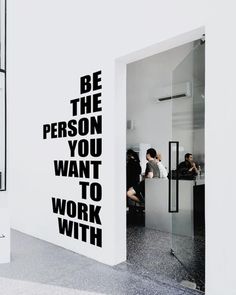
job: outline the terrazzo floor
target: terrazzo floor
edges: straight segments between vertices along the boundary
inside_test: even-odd
[[[156,273],[154,277],[150,277],[143,266],[137,267],[133,264],[134,253],[130,254],[127,262],[118,265],[114,267],[107,266],[90,259],[54,245],[13,230],[11,235],[12,247],[12,260],[10,264],[0,264],[0,294],[9,295],[52,295],[64,294],[62,295],[93,294],[142,294],[173,295],[195,295],[203,294],[195,290],[190,290],[178,284],[177,281],[167,277],[161,273]],[[150,260],[154,260],[151,255]]]
[[[127,262],[131,264],[134,267],[135,271],[140,273],[144,272],[146,276],[155,281],[160,280],[168,283],[168,279],[174,280],[178,285],[184,280],[194,282],[200,277],[201,281],[197,280],[198,286],[204,290],[204,283],[200,283],[204,280],[204,258],[200,252],[202,249],[202,243],[193,242],[193,240],[189,238],[178,236],[175,237],[175,242],[179,250],[178,255],[182,258],[184,263],[188,270],[171,254],[170,250],[172,247],[172,238],[171,234],[162,232],[144,227],[136,226],[129,226],[127,234],[127,246],[128,252]],[[184,253],[181,253],[181,249],[184,249]]]

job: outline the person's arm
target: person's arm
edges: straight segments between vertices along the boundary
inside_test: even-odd
[[[187,167],[185,162],[181,162],[178,166],[177,170],[178,170],[179,175],[184,175],[188,173],[189,172],[189,168]]]
[[[148,178],[153,178],[153,172],[148,172],[147,176],[145,177]]]
[[[151,163],[147,163],[146,166],[145,177],[148,178],[153,178],[153,170],[150,164]]]
[[[196,174],[197,175],[199,171],[198,170],[195,163],[193,161],[192,166],[189,170],[189,172],[192,172]]]

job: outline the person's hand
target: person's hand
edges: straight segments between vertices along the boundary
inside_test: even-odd
[[[196,166],[195,162],[192,162],[192,167],[195,168],[196,168]]]

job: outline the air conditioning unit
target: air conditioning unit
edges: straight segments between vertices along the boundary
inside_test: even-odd
[[[174,99],[183,98],[191,98],[192,96],[192,83],[189,81],[187,82],[180,83],[176,84],[171,85],[173,86],[168,86],[160,88],[158,88],[157,98],[156,96],[153,100],[157,103]]]

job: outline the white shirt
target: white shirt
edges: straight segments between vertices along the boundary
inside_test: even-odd
[[[168,173],[166,169],[163,164],[159,161],[157,163],[160,173],[160,178],[167,178]]]

